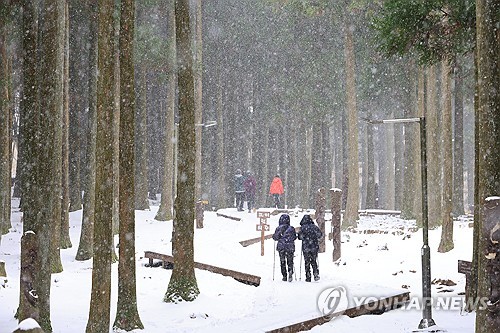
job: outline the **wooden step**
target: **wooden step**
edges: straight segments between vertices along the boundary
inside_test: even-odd
[[[261,278],[258,276],[253,275],[236,271],[202,263],[194,262],[194,266],[195,268],[209,271],[213,273],[220,274],[226,276],[232,277],[239,282],[246,284],[255,286],[259,286]],[[152,268],[153,263],[153,259],[155,259],[163,261],[165,267],[165,263],[169,263],[174,264],[174,259],[172,256],[151,251],[145,251],[144,257],[149,259],[149,264]]]

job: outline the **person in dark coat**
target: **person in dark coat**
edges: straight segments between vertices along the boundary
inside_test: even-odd
[[[276,229],[274,233],[272,238],[277,241],[277,245],[276,250],[278,251],[280,259],[281,271],[283,278],[282,280],[291,282],[294,270],[293,267],[293,260],[295,248],[294,242],[297,236],[296,235],[295,228],[290,225],[290,218],[288,214],[284,214],[280,216],[279,225]]]
[[[302,250],[304,257],[306,278],[306,282],[311,282],[311,274],[310,270],[312,265],[313,276],[315,281],[317,281],[320,279],[318,266],[317,262],[317,258],[319,249],[319,240],[322,236],[322,233],[318,226],[316,226],[310,216],[311,215],[304,215],[300,223],[301,227],[298,233],[298,239],[302,241]]]
[[[245,196],[246,194],[248,212],[251,213],[252,209],[252,207],[253,209],[255,204],[256,184],[256,180],[251,171],[247,171],[246,174],[246,178],[244,182]]]
[[[236,206],[238,211],[243,211],[243,206],[244,202],[245,194],[244,182],[245,178],[242,173],[240,169],[237,169],[236,172],[234,179],[234,187],[236,202]]]

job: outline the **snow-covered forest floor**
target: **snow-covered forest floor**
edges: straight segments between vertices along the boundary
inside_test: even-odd
[[[159,206],[151,205],[151,211],[136,211],[137,289],[139,313],[147,333],[184,332],[262,332],[320,316],[317,303],[318,295],[327,288],[343,286],[350,295],[369,297],[409,291],[411,297],[421,295],[421,261],[422,231],[415,226],[415,221],[403,221],[396,216],[380,215],[362,216],[357,229],[342,233],[342,257],[339,263],[332,263],[333,244],[327,240],[326,252],[319,255],[320,282],[305,283],[304,269],[299,267],[301,242],[296,240],[295,265],[297,279],[290,283],[281,281],[278,256],[274,252],[274,241],[265,240],[265,256],[260,256],[260,243],[244,247],[238,242],[261,236],[256,230],[258,220],[255,213],[237,212],[235,208],[222,209],[219,213],[242,218],[238,221],[218,216],[216,212],[205,211],[204,229],[195,229],[195,261],[259,276],[262,283],[257,287],[244,284],[231,278],[197,269],[196,276],[201,294],[194,302],[175,304],[164,303],[163,298],[168,286],[171,270],[148,266],[148,259],[144,258],[144,250],[171,254],[171,241],[172,223],[153,220]],[[52,327],[55,333],[84,332],[89,310],[92,268],[92,261],[79,262],[74,259],[80,236],[81,210],[70,214],[70,232],[73,248],[60,251],[65,272],[52,275],[51,304]],[[472,228],[468,219],[463,218],[455,222],[454,238],[455,249],[447,253],[437,253],[441,229],[431,230],[429,234],[432,279],[451,280],[458,284],[454,286],[432,285],[432,297],[444,296],[454,299],[465,289],[465,275],[457,273],[457,260],[470,260],[472,252]],[[0,288],[0,332],[11,332],[18,326],[14,316],[18,305],[21,225],[21,213],[15,207],[12,214],[13,226],[9,234],[3,236],[0,248],[0,260],[5,261],[8,279]],[[341,316],[323,325],[313,328],[311,332],[411,332],[416,330],[422,317],[422,311],[414,307],[393,310],[380,315],[368,315],[352,318]],[[462,312],[457,308],[450,310],[433,309],[433,318],[438,326],[448,332],[473,332],[475,315]],[[117,263],[112,269],[113,283],[111,321],[114,321],[117,294]],[[291,213],[291,224],[296,228],[305,212]],[[268,219],[272,233],[278,224],[279,214]],[[331,215],[327,214],[327,232],[329,232]]]

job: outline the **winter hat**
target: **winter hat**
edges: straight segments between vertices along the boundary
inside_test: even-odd
[[[310,216],[310,215],[305,214],[307,215],[304,215],[300,223],[301,227],[303,225],[309,224],[313,224],[314,223]]]
[[[240,169],[237,169],[236,171],[236,175],[241,175],[242,174]]]
[[[287,224],[288,226],[290,223],[290,218],[288,214],[283,214],[282,216],[281,214],[279,221],[279,225]]]

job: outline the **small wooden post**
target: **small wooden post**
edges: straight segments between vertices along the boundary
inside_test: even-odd
[[[331,205],[332,219],[331,224],[333,244],[334,249],[333,250],[333,261],[337,261],[341,256],[341,207],[342,191],[337,188],[330,189],[331,197]]]
[[[490,292],[488,304],[488,309],[484,311],[485,315],[486,327],[494,328],[495,327],[500,327],[500,197],[488,197],[483,207],[484,216],[483,229],[483,239],[485,242],[485,254],[487,261],[487,272],[490,284]]]
[[[316,210],[315,214],[316,222],[323,235],[319,242],[319,253],[324,253],[326,245],[325,242],[326,237],[325,236],[325,221],[326,199],[326,190],[323,186],[316,192]]]
[[[36,268],[39,267],[39,258],[37,250],[38,248],[38,236],[32,231],[26,231],[21,239],[21,259],[20,282],[21,295],[20,296],[20,303],[18,315],[18,320],[21,321],[28,318],[32,318],[39,321],[38,296],[34,287]]]
[[[264,232],[270,230],[269,225],[268,223],[267,225],[267,220],[270,216],[270,212],[257,211],[257,216],[260,220],[260,223],[256,225],[256,230],[261,232],[261,256],[264,256],[264,243],[265,237]]]

